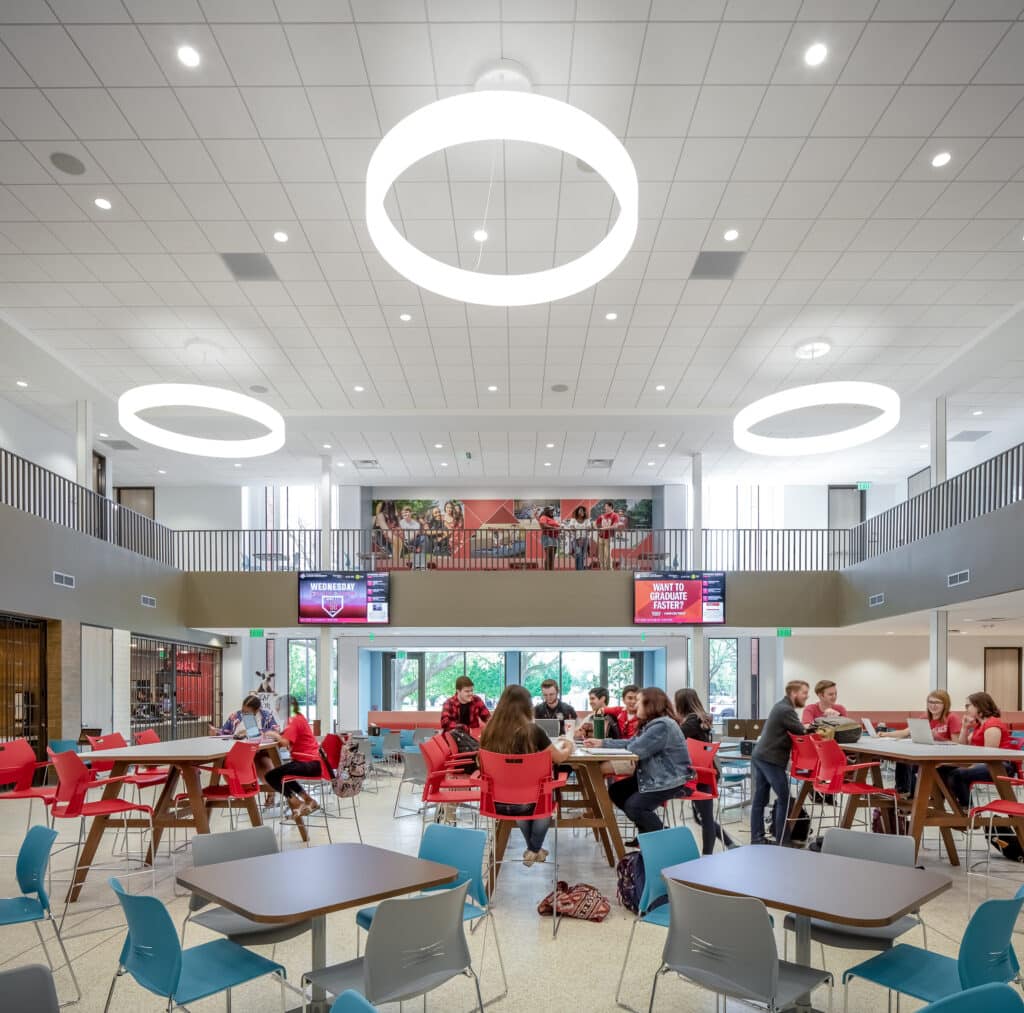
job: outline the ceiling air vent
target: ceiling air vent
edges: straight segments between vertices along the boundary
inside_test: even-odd
[[[268,257],[262,253],[221,253],[222,259],[236,281],[275,281],[279,280],[275,270]]]
[[[691,271],[690,279],[733,279],[744,257],[744,251],[700,251]]]
[[[613,459],[601,458],[592,458],[587,460],[587,468],[600,469],[610,469],[613,463]]]
[[[155,596],[142,594],[140,597],[140,602],[142,606],[150,608],[157,608],[157,600]]]
[[[868,607],[877,607],[885,604],[886,598],[884,593],[879,593],[868,596]]]
[[[971,443],[976,442],[990,434],[991,431],[975,430],[964,430],[949,438],[949,442],[954,442]]]
[[[379,461],[375,459],[358,459],[353,461],[354,466],[358,469],[379,469],[380,467]]]
[[[120,439],[108,439],[99,441],[112,450],[131,451],[135,451],[139,448],[134,444],[126,440]]]
[[[72,589],[76,588],[76,580],[75,576],[57,571],[53,571],[52,579],[54,585],[60,586]]]
[[[970,582],[970,570],[963,570],[947,575],[947,587],[955,587]]]

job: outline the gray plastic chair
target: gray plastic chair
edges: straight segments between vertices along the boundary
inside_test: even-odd
[[[423,787],[426,783],[427,773],[425,761],[420,749],[417,748],[403,750],[403,774],[397,788],[393,814],[393,818],[399,818],[400,810],[403,816],[420,814],[422,807],[418,806],[414,809],[400,805],[400,798],[404,785]]]
[[[385,764],[389,767],[395,763],[397,757],[403,756],[400,731],[390,731],[385,733],[382,745]]]
[[[221,906],[203,911],[211,902],[194,894],[189,899],[187,916],[182,926],[181,939],[184,944],[185,931],[190,921],[217,933],[242,946],[261,945],[272,945],[292,939],[310,930],[312,925],[309,920],[286,924],[274,924],[258,923]],[[267,825],[215,834],[195,834],[191,841],[194,865],[200,867],[277,853],[278,849],[273,829]]]
[[[877,834],[840,828],[831,828],[824,834],[822,853],[910,868],[915,867],[915,841],[910,835]],[[919,926],[923,934],[924,949],[927,949],[927,929],[919,912],[913,912],[888,926],[872,927],[845,926],[818,919],[811,919],[811,940],[820,944],[848,950],[869,951],[881,951],[891,949],[900,936]],[[784,920],[784,930],[796,932],[795,915],[787,914]],[[788,937],[784,937],[784,957],[788,951]]]
[[[60,1008],[56,992],[52,971],[41,964],[31,964],[0,972],[0,996],[3,996],[3,1008],[12,1011],[30,1010],[34,1013],[58,1013]]]
[[[670,923],[661,966],[653,981],[649,1010],[653,1010],[658,979],[666,973],[674,972],[721,996],[765,1004],[770,1013],[790,1008],[799,997],[825,983],[832,985],[833,977],[829,972],[779,960],[772,925],[765,905],[757,898],[720,895],[695,889],[669,879]]]
[[[432,737],[438,733],[438,729],[426,728],[416,728],[413,733],[413,744],[418,745],[423,741]]]
[[[336,996],[350,988],[361,992],[369,1002],[377,1004],[402,1002],[426,994],[453,978],[466,973],[472,978],[476,989],[477,1008],[482,1013],[484,1007],[478,978],[473,968],[464,929],[463,913],[469,884],[465,882],[459,886],[414,897],[385,900],[377,907],[367,937],[365,956],[304,974],[302,984],[311,984]]]

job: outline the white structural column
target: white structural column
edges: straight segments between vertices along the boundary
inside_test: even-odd
[[[361,681],[359,647],[355,638],[342,636],[338,640],[337,695],[338,699],[338,728],[344,730],[366,727],[362,716],[369,707],[370,688],[368,671],[364,686]]]
[[[776,637],[775,642],[775,659],[774,686],[775,692],[771,699],[773,703],[781,699],[784,695],[786,681],[784,660],[786,639],[782,638]],[[765,716],[769,710],[765,710]]]
[[[692,513],[692,540],[690,558],[690,567],[698,570],[703,568],[703,518],[702,514],[703,498],[702,453],[693,453],[691,457],[691,491]]]
[[[319,563],[322,569],[327,570],[333,567],[331,536],[331,523],[332,461],[330,455],[322,455],[321,460],[321,470],[319,486],[319,510],[321,538]]]
[[[940,484],[946,480],[947,476],[947,400],[945,396],[935,398],[930,423],[930,484],[934,486]]]
[[[691,639],[691,660],[692,664],[689,683],[691,687],[695,689],[706,707],[710,707],[709,693],[710,689],[708,677],[708,655],[709,647],[708,640],[702,627],[694,627]]]
[[[92,463],[93,441],[93,415],[91,402],[79,399],[76,403],[76,479],[77,483],[89,489],[93,489],[93,467]]]
[[[689,676],[687,658],[688,638],[680,636],[669,638],[666,644],[666,692],[670,699],[674,698],[675,692],[689,685]]]
[[[751,636],[741,636],[736,638],[737,648],[737,691],[736,716],[740,718],[750,718],[756,716],[755,709],[758,702],[751,699]]]
[[[662,492],[662,516],[655,526],[665,529],[664,542],[656,547],[656,551],[667,553],[668,564],[673,570],[686,566],[685,530],[688,526],[687,513],[687,488],[684,484],[664,485]]]
[[[317,696],[317,715],[321,722],[321,733],[326,734],[334,730],[332,723],[331,700],[333,679],[332,666],[332,646],[333,637],[331,627],[320,627],[320,634],[317,655],[316,688]]]
[[[929,615],[929,691],[939,689],[948,690],[948,613],[943,610],[933,610]]]

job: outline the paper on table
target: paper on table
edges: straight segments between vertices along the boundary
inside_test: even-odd
[[[611,748],[597,747],[589,748],[577,750],[585,755],[616,756],[625,759],[632,758],[632,754],[626,750]]]

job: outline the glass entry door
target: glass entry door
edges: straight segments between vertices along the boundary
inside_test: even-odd
[[[385,699],[391,701],[391,709],[398,711],[416,711],[425,709],[424,702],[425,693],[424,666],[424,656],[422,652],[410,652],[401,657],[395,652],[387,652],[383,657],[385,681]]]
[[[288,693],[294,697],[303,715],[311,721],[317,710],[317,656],[318,640],[313,638],[288,639]],[[286,722],[287,716],[281,715]]]

